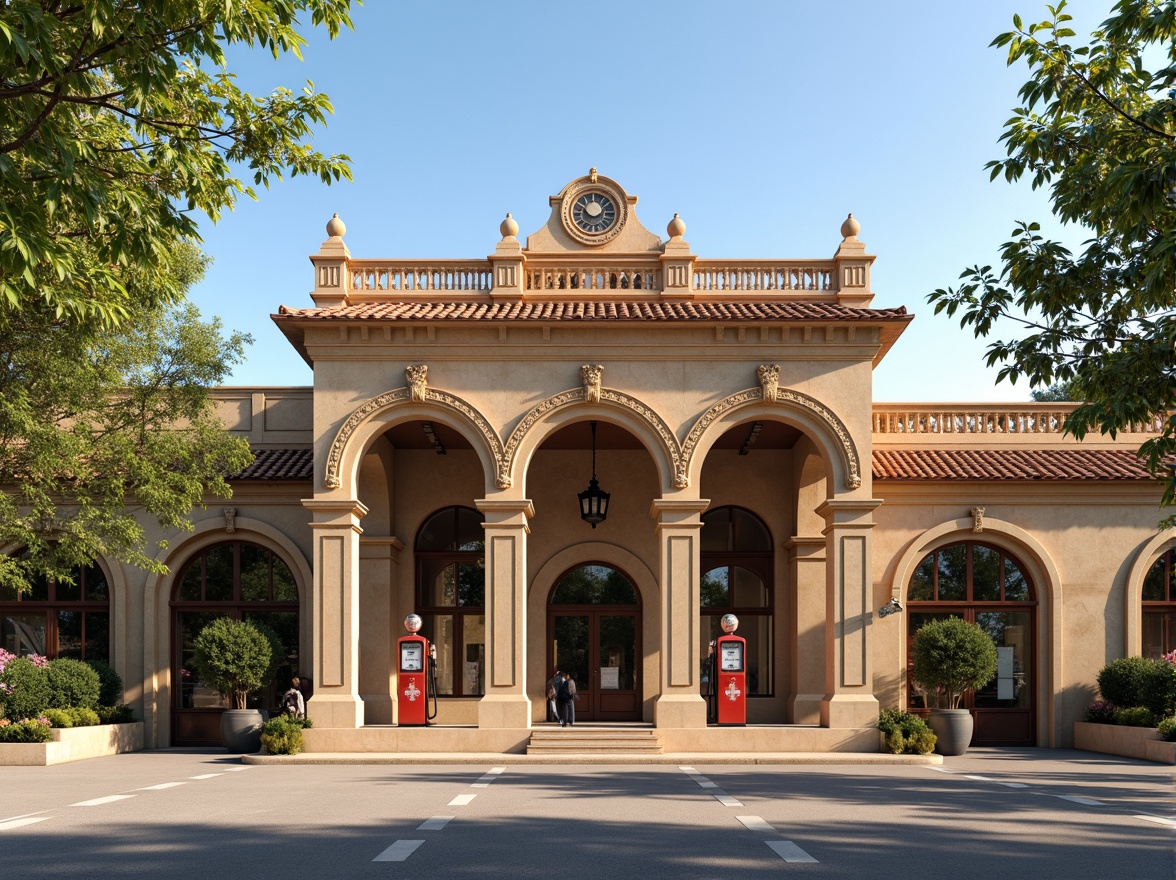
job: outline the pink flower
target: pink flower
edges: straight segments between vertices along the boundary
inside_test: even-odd
[[[31,654],[26,657],[34,666],[42,668],[47,668],[49,664],[48,660],[44,655]]]

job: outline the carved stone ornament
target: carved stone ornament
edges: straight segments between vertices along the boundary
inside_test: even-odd
[[[762,392],[763,400],[769,402],[776,402],[778,386],[778,380],[780,369],[777,364],[762,364],[757,367],[757,376]]]
[[[983,532],[984,526],[984,521],[985,507],[975,507],[968,510],[973,519],[973,525],[972,529],[974,533],[979,533]]]
[[[583,384],[585,403],[596,404],[601,401],[601,388],[603,373],[603,365],[597,364],[587,364],[581,366],[581,376]]]
[[[229,533],[233,533],[236,531],[235,526],[235,520],[237,512],[236,508],[228,507],[223,508],[223,512],[225,523],[225,531]]]
[[[405,373],[411,392],[411,400],[415,403],[425,402],[428,393],[427,386],[427,378],[428,366],[423,363],[406,366]]]

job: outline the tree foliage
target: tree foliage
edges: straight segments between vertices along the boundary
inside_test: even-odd
[[[119,559],[151,571],[165,571],[146,542],[142,513],[166,528],[190,528],[189,516],[207,495],[229,496],[227,477],[253,460],[246,441],[227,435],[214,410],[208,389],[224,380],[250,340],[239,333],[223,337],[219,320],[203,321],[194,305],[159,305],[154,294],[158,282],[182,291],[201,277],[205,260],[193,244],[167,249],[151,271],[130,267],[121,272],[131,297],[126,301],[127,322],[109,332],[95,319],[57,318],[55,308],[47,302],[29,303],[19,311],[0,309],[0,486],[0,545],[27,548],[21,556],[0,556],[0,583],[25,591],[36,574],[71,583],[75,571],[100,556]]]
[[[987,349],[987,365],[1001,365],[998,380],[1026,378],[1032,386],[1062,385],[1081,403],[1066,420],[1064,429],[1080,439],[1094,429],[1112,435],[1154,422],[1162,427],[1140,450],[1157,477],[1170,477],[1167,468],[1176,444],[1176,278],[1176,4],[1154,0],[1120,0],[1086,45],[1079,45],[1063,0],[1041,22],[1027,23],[1015,15],[1012,30],[996,37],[991,45],[1007,49],[1008,65],[1026,62],[1031,76],[1019,92],[1020,104],[1004,128],[1005,158],[987,163],[993,177],[1047,188],[1055,217],[1090,234],[1075,251],[1042,234],[1038,222],[1020,222],[1000,251],[1000,268],[980,264],[964,270],[959,287],[935,290],[928,300],[983,338],[999,328],[1020,330],[1019,335],[992,342]],[[1159,59],[1159,69],[1151,70],[1146,60]],[[1174,503],[1170,484],[1163,503]]]
[[[199,678],[223,697],[232,697],[234,709],[246,709],[248,694],[261,688],[272,673],[280,646],[273,634],[254,622],[221,617],[214,620],[205,626],[194,641],[193,661]]]
[[[195,210],[215,220],[241,196],[256,197],[255,190],[287,175],[310,175],[328,183],[351,176],[346,155],[325,156],[305,142],[332,110],[328,97],[317,93],[309,81],[299,94],[281,87],[262,97],[243,91],[225,65],[225,49],[240,45],[300,56],[300,25],[324,26],[332,37],[349,24],[350,0],[90,0],[66,3],[47,0],[9,0],[0,5],[0,306],[16,309],[32,303],[48,304],[51,315],[96,319],[109,326],[128,318],[133,309],[123,273],[155,264],[175,241],[197,238]],[[181,290],[160,284],[159,295],[173,299]]]
[[[925,691],[925,702],[929,706],[938,701],[947,702],[939,708],[957,708],[964,693],[984,686],[996,675],[998,662],[996,646],[991,637],[977,624],[967,622],[956,616],[929,621],[917,631],[911,643],[912,674],[917,685]]]

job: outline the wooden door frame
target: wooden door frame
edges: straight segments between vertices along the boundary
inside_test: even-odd
[[[547,612],[546,649],[546,669],[551,670],[555,669],[554,642],[555,617],[587,617],[589,621],[588,630],[588,658],[589,674],[594,680],[585,688],[582,682],[577,682],[579,691],[587,690],[590,698],[588,707],[577,706],[577,718],[583,715],[583,720],[640,720],[642,700],[642,638],[643,610],[641,605],[565,605],[553,606],[549,602]],[[629,718],[600,718],[600,705],[601,691],[596,674],[599,667],[599,618],[612,616],[617,617],[626,616],[634,619],[634,682],[633,689],[635,707]]]

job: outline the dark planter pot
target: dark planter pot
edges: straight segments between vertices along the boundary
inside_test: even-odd
[[[945,756],[956,756],[965,754],[971,742],[974,726],[973,717],[968,709],[931,709],[927,721],[929,726],[936,735],[937,741],[934,751]]]
[[[266,713],[253,709],[229,709],[222,713],[220,722],[222,741],[227,750],[232,753],[252,753],[260,751],[262,727],[267,718]]]

